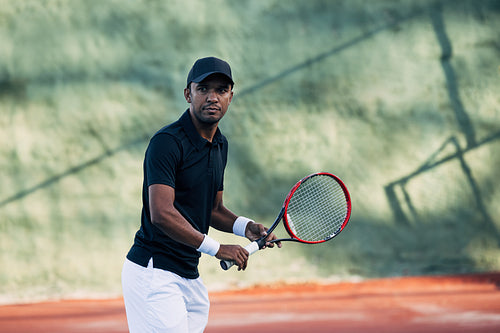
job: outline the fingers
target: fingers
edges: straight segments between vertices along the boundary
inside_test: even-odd
[[[279,247],[277,248],[279,248],[283,247],[282,246],[281,242],[279,241],[275,242],[272,243],[275,244]],[[277,240],[278,238],[277,236],[273,234],[272,240]]]
[[[247,266],[249,256],[249,252],[241,246],[237,245],[221,245],[218,254],[215,256],[219,259],[224,260],[229,260],[234,261],[236,266],[238,266],[238,270],[245,270]]]
[[[282,247],[281,242],[274,242],[278,239],[277,236],[273,233],[271,233],[266,239],[266,243],[264,247],[262,248],[268,247],[273,248],[275,244],[276,244],[278,248],[280,248]]]
[[[256,226],[258,231],[254,233],[261,235],[259,236],[262,237],[267,236],[265,245],[263,247],[264,250],[267,247],[273,248],[275,244],[276,244],[278,248],[282,248],[281,242],[273,242],[278,239],[276,235],[272,233],[268,235],[268,228],[265,227],[261,224],[255,224],[255,228]]]
[[[243,251],[239,251],[238,254],[236,261],[236,263],[238,267],[238,271],[244,270],[248,267],[247,266],[249,255],[248,251],[243,248],[240,249]]]

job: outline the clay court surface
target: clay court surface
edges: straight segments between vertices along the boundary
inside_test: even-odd
[[[226,292],[211,293],[211,314],[206,333],[235,332],[240,333],[260,331],[279,332],[478,332],[500,332],[500,273],[475,275],[430,277],[414,277],[370,280],[358,283],[276,285]],[[103,333],[108,332],[128,332],[123,302],[120,298],[108,300],[76,300],[0,306],[0,332],[76,333],[81,332]]]

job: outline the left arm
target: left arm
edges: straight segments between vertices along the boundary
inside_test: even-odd
[[[237,216],[224,206],[222,198],[223,196],[223,192],[218,190],[212,211],[212,216],[211,226],[221,231],[231,233],[233,232],[233,226],[234,222],[237,218]]]
[[[221,231],[231,233],[233,232],[233,225],[238,216],[225,207],[223,203],[223,191],[218,191],[216,197],[212,211],[212,219],[211,226]],[[257,240],[263,236],[267,235],[267,229],[262,224],[251,222],[247,224],[245,232],[245,236],[251,241]],[[268,242],[278,238],[272,233],[267,237]],[[267,242],[266,246],[270,247],[274,247],[274,243]],[[281,248],[281,243],[277,242],[277,246]]]

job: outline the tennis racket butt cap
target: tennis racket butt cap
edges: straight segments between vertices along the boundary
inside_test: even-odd
[[[223,270],[227,270],[233,265],[234,265],[233,263],[228,261],[222,260],[220,261],[220,265]]]

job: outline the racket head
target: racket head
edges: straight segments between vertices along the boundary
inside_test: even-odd
[[[300,180],[290,191],[285,200],[284,205],[283,220],[285,228],[292,239],[300,242],[313,244],[325,242],[331,239],[337,235],[344,229],[348,222],[351,214],[351,201],[349,193],[344,183],[336,176],[330,173],[324,172],[312,174]]]

